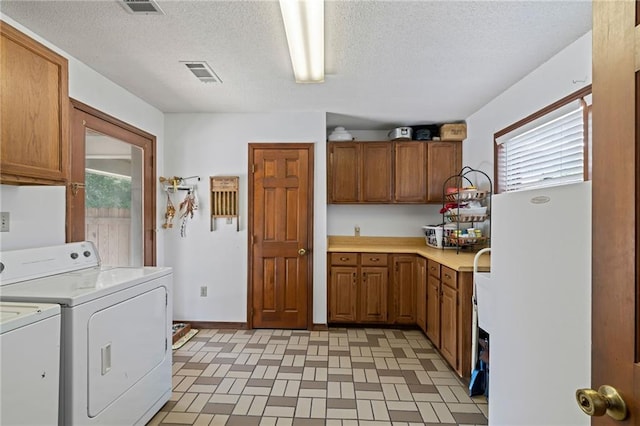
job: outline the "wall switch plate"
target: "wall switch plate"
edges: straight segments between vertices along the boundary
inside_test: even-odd
[[[200,289],[200,296],[203,297],[207,297],[207,287],[205,286],[201,286]]]
[[[0,212],[0,232],[9,232],[10,230],[10,213],[8,212]]]
[[[354,229],[354,235],[357,237],[361,236],[360,235],[360,228],[357,224]]]

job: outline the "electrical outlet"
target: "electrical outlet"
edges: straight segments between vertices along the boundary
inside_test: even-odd
[[[0,212],[0,232],[9,232],[10,230],[10,213],[8,212]]]
[[[207,297],[207,286],[201,286],[200,289],[200,296],[203,297]]]
[[[357,225],[355,225],[354,230],[354,235],[357,237],[361,236],[360,235],[360,227]]]

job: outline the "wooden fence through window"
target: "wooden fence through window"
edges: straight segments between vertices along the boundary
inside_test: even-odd
[[[97,248],[103,265],[118,266],[130,266],[131,234],[131,224],[130,209],[120,208],[87,208],[85,217],[86,229],[85,235],[87,240],[93,242]]]

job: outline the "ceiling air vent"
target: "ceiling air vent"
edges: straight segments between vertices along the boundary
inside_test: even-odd
[[[155,14],[164,15],[164,13],[159,6],[154,0],[122,0],[121,2],[123,6],[129,13],[136,14]]]
[[[201,82],[208,83],[222,83],[222,81],[209,65],[204,61],[182,61],[185,65]]]

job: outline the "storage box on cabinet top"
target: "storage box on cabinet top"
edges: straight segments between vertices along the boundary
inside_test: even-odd
[[[453,124],[443,124],[440,128],[440,140],[461,141],[467,138],[467,129],[465,123],[455,123]]]
[[[412,138],[412,128],[410,127],[399,127],[394,129],[393,129],[388,133],[388,137],[392,140],[411,140]]]
[[[416,126],[412,126],[413,134],[413,140],[431,140],[435,137],[439,137],[439,129],[438,125],[418,125]]]

